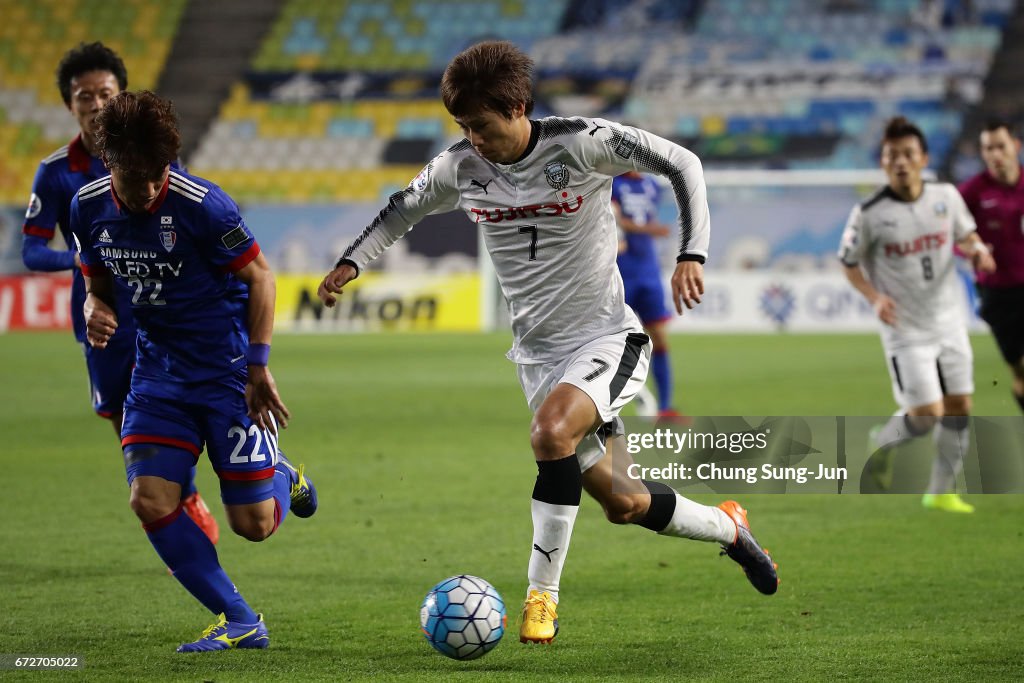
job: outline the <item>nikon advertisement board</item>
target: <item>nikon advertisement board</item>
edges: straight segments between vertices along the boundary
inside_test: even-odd
[[[317,297],[317,289],[323,275],[278,275],[275,323],[278,329],[305,332],[377,332],[430,331],[473,332],[481,329],[479,276],[475,273],[443,275],[388,275],[369,272],[347,285],[333,308],[326,308]]]

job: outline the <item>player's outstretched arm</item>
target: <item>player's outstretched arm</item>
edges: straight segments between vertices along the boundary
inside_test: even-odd
[[[671,279],[672,297],[677,313],[683,315],[683,308],[692,309],[701,302],[701,296],[704,292],[703,265],[697,260],[685,260],[678,262]]]
[[[22,260],[26,267],[33,271],[52,272],[72,269],[80,267],[80,260],[77,252],[68,250],[60,251],[49,248],[47,240],[42,237],[26,233],[23,237],[22,252]]]
[[[337,299],[335,295],[340,294],[347,283],[355,279],[358,275],[358,270],[345,262],[335,267],[331,272],[327,274],[319,285],[317,293],[319,298],[326,306],[331,307],[335,305]]]
[[[457,208],[460,196],[457,174],[457,164],[452,162],[448,152],[442,152],[426,165],[406,188],[391,195],[388,203],[378,215],[342,253],[334,268],[322,281],[318,288],[318,297],[327,307],[333,307],[344,286],[359,275],[359,271],[364,268],[409,231],[412,227],[429,214],[451,210]]]
[[[80,267],[77,250],[71,249],[56,250],[50,247],[49,242],[53,237],[60,220],[59,209],[62,204],[67,208],[67,200],[63,189],[54,186],[54,180],[51,176],[52,171],[44,161],[37,170],[23,225],[22,260],[26,267],[33,271],[54,272]]]
[[[245,395],[249,416],[260,428],[276,433],[275,422],[286,429],[290,413],[278,393],[275,382],[268,368],[269,354],[273,328],[276,287],[274,277],[264,256],[262,253],[235,274],[249,286],[249,306],[248,317],[249,347],[246,354],[248,369]]]
[[[700,159],[691,151],[675,143],[644,130],[593,118],[594,123],[601,126],[595,135],[578,136],[586,146],[584,150],[592,160],[596,171],[613,176],[629,171],[661,175],[668,180],[673,198],[679,210],[679,260],[696,260],[702,263],[707,259],[710,236],[710,218],[707,200],[707,188]]]
[[[112,279],[108,273],[90,276],[84,276],[85,286],[87,293],[83,308],[86,325],[87,340],[91,346],[101,349],[106,348],[108,342],[116,330],[118,325],[114,304]]]

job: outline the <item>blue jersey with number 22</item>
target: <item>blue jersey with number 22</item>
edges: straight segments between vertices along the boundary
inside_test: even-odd
[[[144,386],[147,395],[176,398],[190,385],[218,380],[244,387],[245,352],[248,343],[247,324],[248,287],[234,274],[258,256],[260,248],[241,218],[236,203],[214,183],[173,170],[153,206],[143,213],[130,213],[119,203],[108,176],[83,187],[72,201],[70,223],[80,251],[83,274],[92,277],[112,274],[118,292],[130,301],[138,328],[138,352],[132,390]]]

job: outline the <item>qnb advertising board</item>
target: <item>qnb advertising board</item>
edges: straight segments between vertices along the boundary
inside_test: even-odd
[[[323,307],[315,293],[323,274],[277,274],[276,324],[278,330],[304,332],[473,332],[482,330],[481,281],[478,273],[405,275],[369,272],[347,285],[334,308]],[[699,306],[669,320],[671,332],[871,332],[879,327],[874,311],[838,272],[782,273],[767,271],[708,271],[705,278],[705,293]],[[10,276],[0,278],[0,332],[25,329],[70,329],[70,278],[65,276]],[[973,286],[965,277],[963,305],[970,312],[971,329],[985,329],[974,313]],[[666,277],[666,293],[671,291]]]
[[[700,305],[681,316],[673,316],[669,323],[670,332],[741,332],[760,333],[776,331],[817,333],[826,332],[875,332],[880,324],[872,307],[847,281],[841,272],[827,271],[804,273],[782,273],[767,271],[722,271],[710,270],[705,272],[705,291]],[[967,312],[970,329],[985,329],[975,313],[974,287],[969,275],[963,274],[962,305]],[[666,295],[672,291],[667,277],[665,283]]]

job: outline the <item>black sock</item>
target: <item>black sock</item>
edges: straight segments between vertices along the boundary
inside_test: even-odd
[[[567,457],[558,460],[546,461],[537,461],[538,471],[532,498],[538,501],[554,505],[564,505],[579,506],[581,500],[583,487],[583,479],[577,456],[575,452]]]
[[[634,523],[659,533],[666,528],[671,520],[676,506],[676,493],[671,487],[659,482],[642,480],[651,495],[650,506],[644,518]]]

